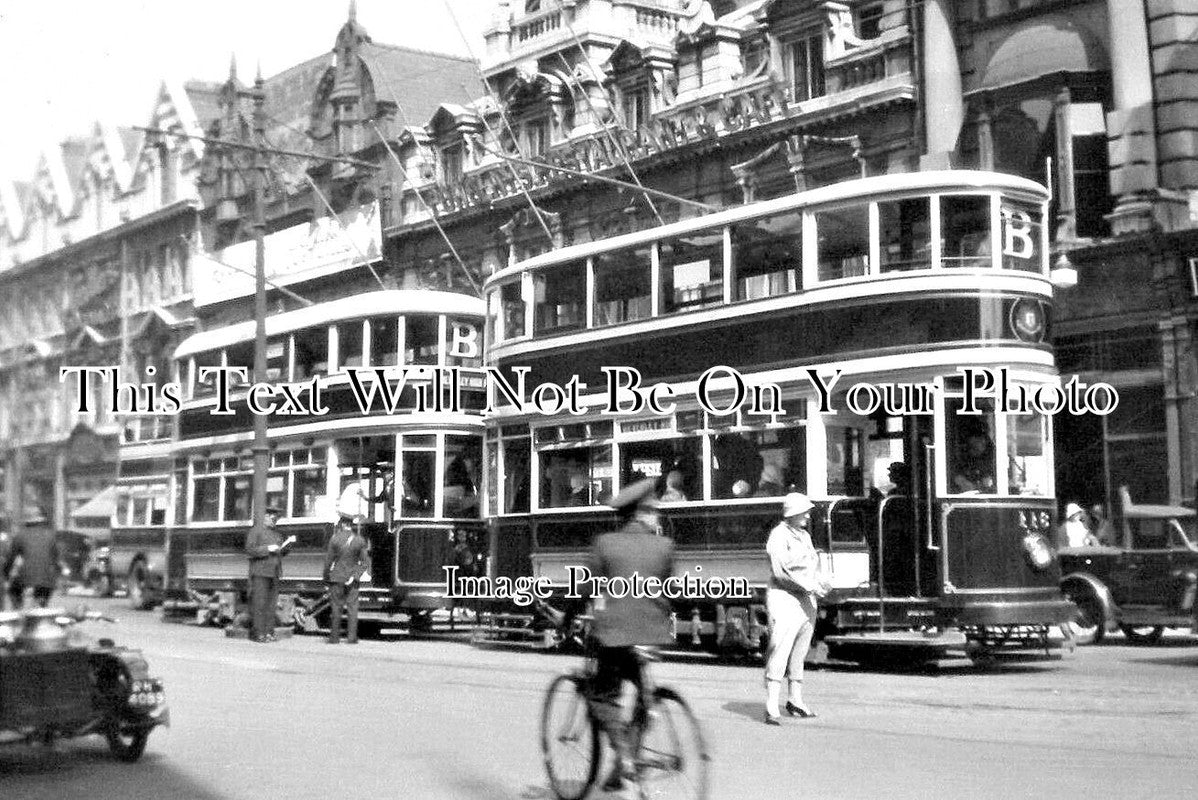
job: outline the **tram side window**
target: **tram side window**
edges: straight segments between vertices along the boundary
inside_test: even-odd
[[[411,315],[405,319],[405,350],[404,363],[410,365],[437,365],[439,361],[439,330],[438,317],[427,315]]]
[[[542,451],[539,455],[541,471],[541,507],[552,508],[598,505],[611,493],[612,481],[612,448],[608,445]]]
[[[801,285],[802,263],[802,212],[795,211],[762,218],[732,226],[733,260],[737,300],[749,300],[780,295],[796,291]]]
[[[519,280],[502,285],[491,297],[497,298],[498,308],[492,310],[496,323],[496,341],[504,341],[526,335],[526,306],[522,294],[522,284]]]
[[[594,263],[595,279],[595,300],[594,323],[597,327],[651,317],[651,245],[636,248],[630,248],[596,256]]]
[[[383,367],[398,365],[398,317],[384,317],[370,320],[370,365]]]
[[[944,267],[964,267],[983,268],[991,266],[990,219],[990,198],[986,196],[945,196],[940,198],[941,206],[942,243],[942,259]]]
[[[481,438],[470,436],[447,436],[445,438],[445,472],[443,478],[444,504],[444,517],[478,517],[480,512],[479,499],[480,480],[479,469],[481,462]]]
[[[405,435],[402,439],[402,479],[401,515],[409,517],[426,517],[433,516],[435,511],[435,473],[436,455],[435,435]]]
[[[878,203],[880,230],[880,271],[885,272],[924,269],[930,267],[931,258],[930,209],[930,198],[923,197]]]
[[[1041,257],[1041,236],[1043,225],[1043,219],[1040,206],[1003,199],[1001,206],[1002,234],[1003,239],[1002,260],[1002,268],[1038,273],[1042,270]]]
[[[314,376],[326,374],[328,370],[328,329],[323,327],[295,332],[294,336],[295,358],[295,372],[293,380],[298,381],[305,380]]]
[[[1047,419],[1041,414],[1007,416],[1008,470],[1009,490],[1010,494],[1045,496],[1049,495],[1050,462],[1049,458],[1050,446],[1047,434]]]
[[[229,368],[238,367],[244,368],[248,379],[245,383],[235,377],[230,376],[229,383],[230,387],[244,386],[256,379],[254,372],[254,345],[252,341],[235,344],[227,349],[227,364]]]
[[[828,281],[868,275],[870,241],[869,210],[867,204],[817,212],[815,216],[817,239],[818,281]]]
[[[361,321],[344,322],[337,325],[338,357],[338,367],[342,369],[349,367],[361,367],[363,363],[363,350],[364,346],[363,333],[363,325]]]
[[[521,513],[530,511],[531,440],[525,436],[519,438],[503,440],[503,504],[505,513]]]
[[[266,354],[266,371],[265,380],[269,382],[279,382],[289,380],[288,367],[288,337],[276,338],[267,339]]]
[[[209,396],[215,394],[217,383],[217,377],[215,373],[204,374],[202,370],[207,367],[212,368],[221,366],[221,351],[216,350],[202,353],[198,353],[194,356],[195,376],[195,382],[194,397],[200,397]]]
[[[228,473],[224,479],[225,484],[222,521],[238,521],[250,519],[252,511],[252,476],[250,471],[252,467],[249,459],[230,458],[225,460],[224,470]]]
[[[581,328],[585,323],[584,307],[586,288],[586,266],[584,261],[560,264],[533,276],[535,300],[534,307],[534,333],[551,333]]]
[[[799,427],[716,435],[712,441],[712,496],[716,499],[736,499],[780,496],[789,491],[806,491],[805,430]]]
[[[620,449],[620,464],[621,486],[627,486],[644,478],[653,478],[656,483],[656,494],[662,502],[677,502],[698,501],[704,499],[701,439],[696,436],[621,443]]]
[[[947,442],[948,489],[950,493],[990,494],[997,493],[993,400],[980,400],[977,404],[982,413],[978,415],[965,415],[959,413],[963,403],[962,399],[949,397],[945,403],[945,422]]]
[[[723,302],[723,228],[697,232],[659,242],[659,256],[662,306],[665,313],[717,305]]]
[[[831,495],[862,496],[866,494],[865,458],[864,447],[866,436],[864,428],[857,424],[838,424],[828,426],[826,433],[827,471],[827,493]]]

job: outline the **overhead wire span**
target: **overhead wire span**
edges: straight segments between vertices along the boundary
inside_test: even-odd
[[[464,31],[448,0],[444,0],[445,7],[459,33],[471,61],[474,65],[485,92],[492,99],[517,152],[523,158],[524,154],[515,131],[500,99],[492,89],[488,80],[483,72]],[[520,187],[526,201],[535,215],[549,242],[551,248],[556,248],[556,242],[540,208],[534,202],[524,180],[508,161],[508,168]],[[484,110],[479,115],[488,131],[499,145],[499,139],[493,135]]]

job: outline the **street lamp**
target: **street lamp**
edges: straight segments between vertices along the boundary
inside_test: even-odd
[[[1078,282],[1078,274],[1076,269],[1069,259],[1067,254],[1062,252],[1052,266],[1050,273],[1050,280],[1055,287],[1062,289],[1069,289],[1075,287]]]

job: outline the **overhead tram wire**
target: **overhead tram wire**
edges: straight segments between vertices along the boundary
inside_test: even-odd
[[[566,28],[579,51],[583,61],[591,73],[597,84],[604,92],[612,112],[613,117],[622,129],[627,130],[627,126],[622,119],[622,112],[619,106],[603,86],[602,79],[596,72],[588,54],[569,19],[568,11],[562,2],[558,0],[557,4]],[[643,184],[632,165],[628,152],[619,138],[610,133],[606,125],[596,121],[609,133],[629,172],[637,186],[644,189]],[[647,201],[652,209],[660,224],[665,224],[656,208],[646,195]],[[588,94],[585,94],[589,107],[593,108]]]
[[[619,154],[626,168],[644,195],[647,204],[657,220],[659,225],[664,225],[665,221],[649,195],[643,192],[644,187],[632,165],[626,150],[615,134],[600,118],[589,94],[575,76],[571,67],[563,54],[559,52],[558,56],[565,69],[565,73],[572,82],[573,86],[584,99],[595,123],[604,133],[607,139],[611,144],[615,152]],[[615,112],[615,106],[609,97],[613,116]]]
[[[411,185],[414,193],[429,215],[432,222],[446,243],[452,255],[478,296],[482,296],[481,287],[465,264],[450,238],[439,221],[435,212],[410,178],[402,162],[395,153],[376,123],[372,121],[371,125],[389,155],[399,169],[405,183]]]
[[[336,222],[339,232],[351,245],[371,274],[381,289],[386,289],[386,286],[366,255],[348,233],[327,197],[308,173],[306,168],[302,173],[305,179],[314,192],[320,199],[332,220]],[[270,119],[294,131],[295,129],[270,115],[265,115]],[[269,140],[265,140],[271,149],[275,149]],[[321,158],[316,153],[308,158]]]
[[[481,66],[459,21],[448,0],[444,0],[445,9],[452,19],[478,75],[484,89],[488,96],[495,104],[497,110],[518,154],[523,158],[524,154],[520,145],[519,139],[501,100],[494,91],[482,70]],[[540,208],[534,202],[524,180],[509,162],[508,168],[516,179],[526,200],[541,226],[547,238],[551,248],[556,249],[557,244]],[[490,133],[490,125],[486,122],[484,110],[479,116]],[[496,145],[503,145],[496,137]]]
[[[481,297],[481,288],[466,266],[436,218],[435,213],[421,195],[417,192],[418,197],[429,213],[435,226],[441,234],[460,268],[477,294]],[[410,179],[400,160],[396,157],[377,125],[372,120],[371,125],[379,139],[399,168],[406,182],[414,184]],[[277,123],[297,133],[306,137],[314,142],[315,138],[312,134],[306,131],[302,131],[272,116],[267,115]],[[305,172],[305,177],[313,187],[326,207],[332,209],[328,201]],[[360,161],[349,159],[349,163],[365,165],[373,169],[381,169],[380,165],[369,162]],[[305,157],[301,154],[287,151],[279,151],[286,155],[293,155]],[[324,156],[312,155],[313,158],[324,159]],[[396,99],[396,105],[402,112],[402,108]],[[351,241],[361,256],[361,250]],[[383,285],[376,273],[376,280]],[[331,159],[343,162],[346,159]],[[391,92],[394,99],[394,91]]]
[[[310,153],[303,153],[275,147],[267,139],[265,147],[194,135],[181,132],[135,126],[137,130],[156,135],[167,135],[183,138],[194,139],[219,146],[229,146],[239,149],[276,154],[296,158],[332,161],[378,170],[378,165],[351,158],[333,157]],[[304,176],[330,213],[338,223],[342,233],[358,253],[381,288],[385,288],[381,278],[357,245],[345,231],[327,199],[305,170]],[[314,302],[270,281],[266,281],[271,287],[310,307]],[[204,256],[221,265],[239,272],[249,272],[207,255]],[[277,123],[290,127],[271,116],[267,115]]]

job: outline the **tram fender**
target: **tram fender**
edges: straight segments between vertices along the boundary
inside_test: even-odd
[[[1103,610],[1104,622],[1104,628],[1108,633],[1117,630],[1118,608],[1108,587],[1098,578],[1088,572],[1074,572],[1063,577],[1060,583],[1061,591],[1067,594],[1072,590],[1090,594],[1099,602]]]

